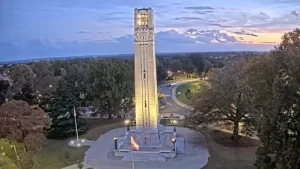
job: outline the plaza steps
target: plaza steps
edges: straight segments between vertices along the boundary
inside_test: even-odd
[[[157,153],[141,152],[130,152],[126,154],[122,159],[122,161],[146,161],[150,162],[148,161],[159,162],[165,162],[166,160],[166,158]]]

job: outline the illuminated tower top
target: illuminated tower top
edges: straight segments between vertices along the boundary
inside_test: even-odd
[[[153,31],[154,29],[153,14],[153,10],[150,8],[142,8],[140,9],[135,9],[134,12],[135,12],[134,19],[134,24],[135,32],[138,31]]]

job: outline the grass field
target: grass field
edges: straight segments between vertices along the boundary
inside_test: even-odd
[[[67,166],[78,163],[83,161],[84,154],[88,149],[90,147],[85,147],[75,148],[68,146],[68,142],[72,139],[56,140],[48,139],[45,143],[42,152],[38,155],[37,162],[33,169],[60,169]],[[112,120],[104,119],[88,119],[88,122],[91,126],[89,130],[84,134],[78,137],[83,138],[90,140],[95,140],[99,138],[103,134],[110,130],[115,128],[124,127],[124,122],[123,124],[124,119],[110,119]],[[66,157],[66,152],[71,155],[68,160]],[[10,169],[15,169],[13,168],[7,168]]]
[[[188,99],[185,94],[188,89],[190,89],[191,93],[194,94],[199,93],[201,90],[200,83],[202,82],[196,81],[194,82],[192,82],[181,85],[177,87],[176,92],[176,96],[179,101],[187,105],[192,105],[192,100]]]

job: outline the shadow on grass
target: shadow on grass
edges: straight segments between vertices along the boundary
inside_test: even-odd
[[[260,141],[249,137],[244,136],[240,136],[239,139],[234,139],[232,138],[232,134],[230,133],[218,130],[211,130],[209,133],[213,141],[220,145],[227,147],[251,147],[258,146],[260,143]]]

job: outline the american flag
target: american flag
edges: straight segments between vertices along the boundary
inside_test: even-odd
[[[139,146],[132,136],[131,135],[130,143],[131,141],[131,146],[133,150],[138,151],[139,150]]]

